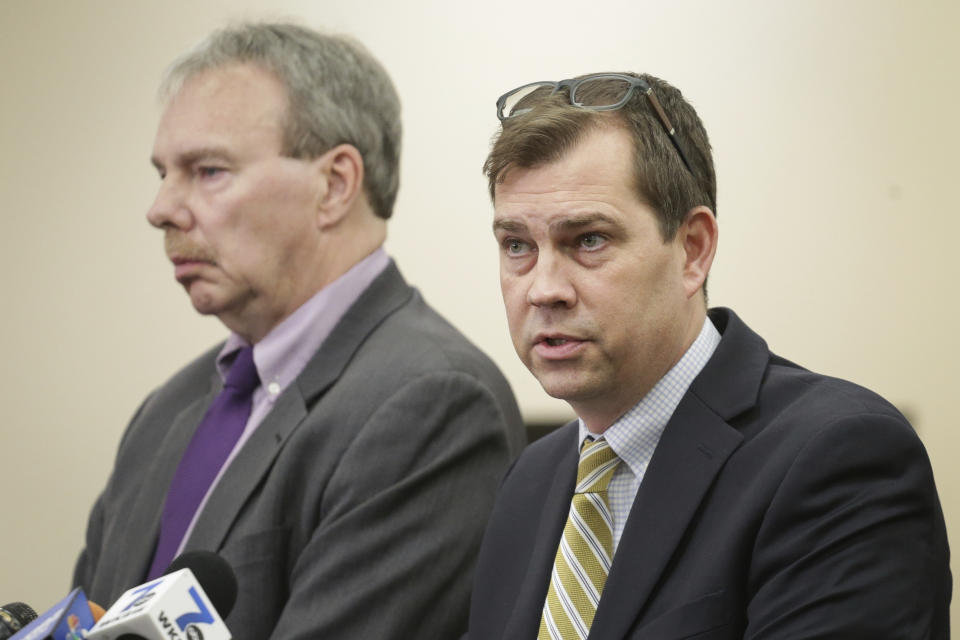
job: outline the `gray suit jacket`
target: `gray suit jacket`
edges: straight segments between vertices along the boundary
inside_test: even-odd
[[[465,629],[470,583],[477,550],[501,475],[523,444],[521,418],[508,385],[494,365],[422,300],[391,263],[350,309],[295,382],[284,393],[221,478],[187,543],[187,548],[218,551],[236,571],[240,595],[227,623],[236,639],[454,638]],[[143,582],[155,546],[165,494],[180,457],[221,384],[215,369],[217,346],[183,369],[146,400],[123,435],[112,476],[93,508],[74,579],[94,601],[109,606],[124,590]]]

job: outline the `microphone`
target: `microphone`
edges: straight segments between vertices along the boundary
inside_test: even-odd
[[[95,625],[94,617],[86,597],[82,589],[77,587],[62,600],[33,620],[10,637],[10,640],[42,640],[65,639],[70,640],[84,638],[87,631]]]
[[[0,607],[0,640],[6,640],[32,621],[37,618],[37,613],[29,606],[21,602],[13,602]]]
[[[236,601],[238,590],[238,586],[235,573],[229,564],[220,556],[213,552],[203,550],[186,552],[174,559],[163,574],[168,575],[185,568],[191,571],[222,618],[227,617],[232,610]]]
[[[215,553],[207,551],[193,551],[181,555],[172,562],[163,576],[127,591],[107,611],[86,637],[91,640],[231,640],[232,637],[223,620],[232,610],[237,594],[237,584],[235,574],[227,562]]]

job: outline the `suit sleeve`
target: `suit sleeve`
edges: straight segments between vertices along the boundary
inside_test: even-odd
[[[512,457],[505,433],[507,421],[495,396],[474,377],[460,373],[442,372],[411,379],[374,412],[345,452],[324,493],[321,518],[291,571],[288,601],[271,637],[278,640],[355,638],[400,639],[421,638],[455,638],[465,631],[473,564],[499,481]]]
[[[102,538],[103,518],[102,495],[95,502],[88,519],[86,534],[86,545],[79,555],[75,565],[72,581],[72,587],[79,586],[84,588],[85,592],[89,593],[95,569],[99,558],[100,542]]]
[[[88,597],[92,597],[92,587],[100,558],[105,518],[104,509],[105,495],[109,490],[111,483],[109,480],[107,486],[96,499],[88,518],[85,540],[85,547],[81,550],[75,565],[72,581],[72,586],[81,586],[85,591]],[[117,459],[131,430],[147,404],[154,395],[150,394],[141,404],[125,429],[118,447]]]
[[[917,436],[906,422],[894,415],[878,414],[845,418],[819,431],[802,449],[782,481],[760,527],[750,574],[746,638],[948,638],[947,619],[951,585],[943,518],[927,456]]]

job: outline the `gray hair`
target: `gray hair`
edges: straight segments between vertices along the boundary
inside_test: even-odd
[[[238,63],[252,63],[274,74],[287,87],[288,109],[283,128],[283,154],[296,158],[315,158],[344,142],[355,146],[362,156],[365,170],[364,191],[376,216],[386,219],[391,216],[399,184],[399,162],[401,139],[400,102],[395,88],[384,68],[360,43],[341,35],[324,34],[293,24],[246,23],[216,31],[195,49],[176,61],[167,72],[160,90],[161,100],[171,99],[188,79],[202,72]]]

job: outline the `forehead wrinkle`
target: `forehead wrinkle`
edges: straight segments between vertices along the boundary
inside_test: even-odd
[[[175,94],[167,101],[161,118],[155,145],[162,142],[165,148],[159,149],[179,158],[178,150],[187,150],[194,154],[193,145],[200,145],[201,151],[216,156],[218,152],[249,144],[261,149],[265,145],[282,147],[288,104],[286,89],[272,74],[253,65],[238,64],[204,71],[188,78]],[[159,157],[165,153],[154,153]]]

